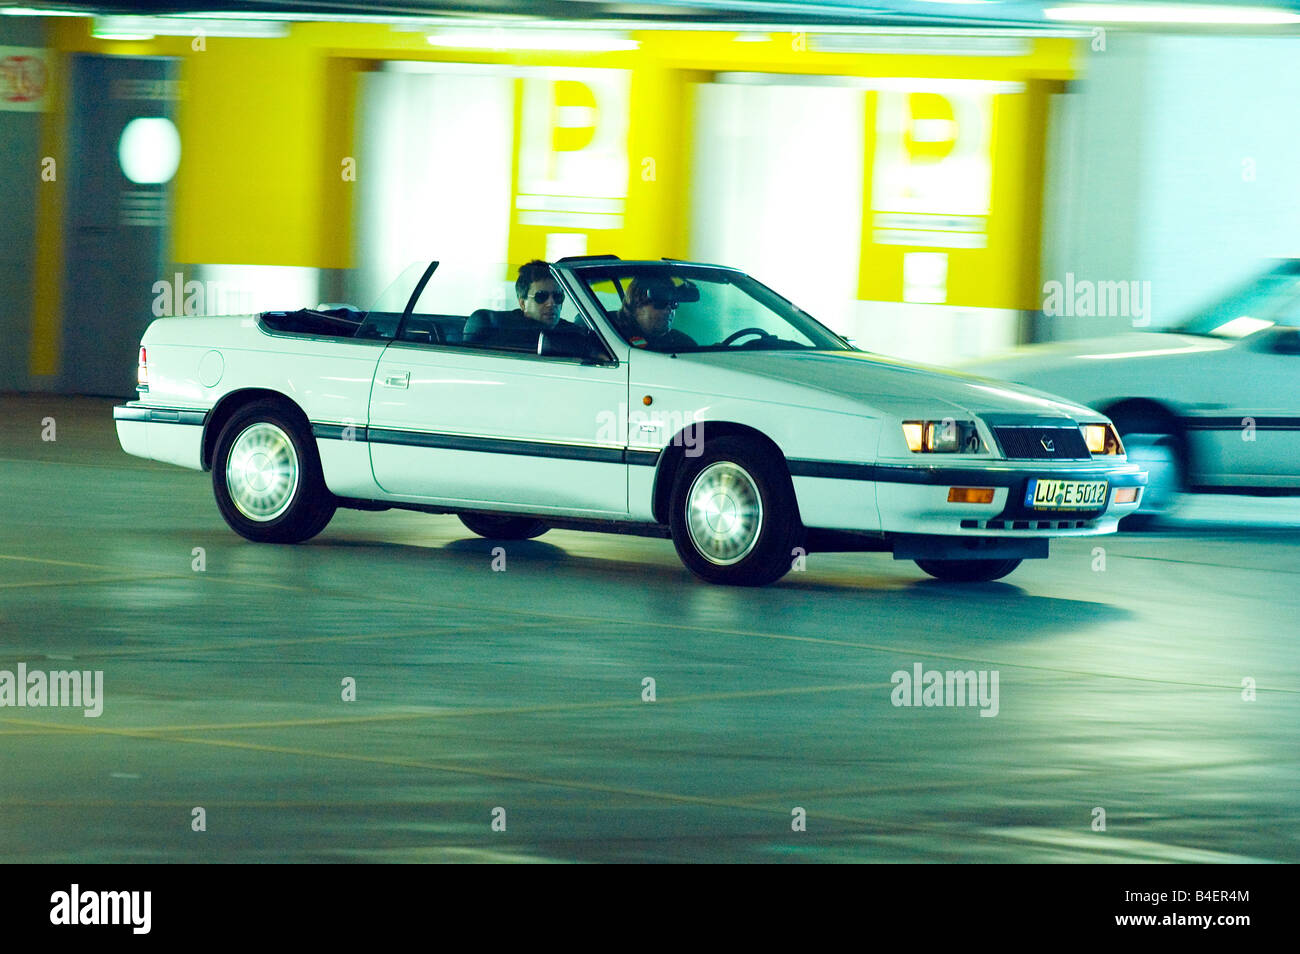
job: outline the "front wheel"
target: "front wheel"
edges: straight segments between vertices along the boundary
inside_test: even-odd
[[[703,454],[694,459],[688,458],[675,477],[670,506],[670,529],[677,553],[688,569],[707,582],[758,587],[775,581],[790,571],[802,533],[794,492],[784,465],[773,452],[757,442],[738,437],[724,437],[707,444]]]
[[[523,540],[535,538],[546,532],[549,528],[544,522],[528,517],[512,517],[473,513],[462,513],[457,516],[466,527],[479,536],[496,540]]]
[[[1186,478],[1183,463],[1185,456],[1184,445],[1179,435],[1166,432],[1121,432],[1121,440],[1124,445],[1129,462],[1140,465],[1148,474],[1148,482],[1142,494],[1141,504],[1136,512],[1121,519],[1119,528],[1126,531],[1138,531],[1151,529],[1173,510],[1184,487]]]
[[[222,428],[216,444],[212,465],[214,493],[218,507],[227,524],[243,537],[256,542],[297,543],[312,538],[325,528],[337,509],[337,500],[327,489],[315,444],[304,422],[278,402],[258,401],[238,410]]]
[[[999,579],[1009,574],[1023,562],[1019,559],[980,559],[966,560],[944,559],[919,559],[915,561],[920,569],[938,579],[950,582],[985,582]]]

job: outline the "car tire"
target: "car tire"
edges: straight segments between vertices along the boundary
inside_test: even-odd
[[[1116,423],[1129,460],[1142,466],[1148,473],[1148,480],[1138,511],[1121,519],[1119,529],[1126,531],[1141,531],[1153,528],[1175,508],[1179,495],[1186,490],[1185,441],[1182,435],[1154,426],[1150,422]]]
[[[1022,559],[975,559],[971,560],[949,559],[919,559],[915,561],[919,568],[931,576],[947,582],[985,582],[999,579],[1011,573],[1020,565]]]
[[[498,540],[523,540],[535,538],[546,532],[550,528],[544,522],[528,517],[516,517],[471,513],[458,514],[460,520],[469,530],[484,538]]]
[[[730,436],[707,442],[700,457],[685,459],[675,478],[670,503],[670,530],[678,555],[689,570],[705,581],[726,585],[761,586],[777,581],[789,571],[804,534],[790,477],[780,456],[756,440]]]
[[[326,486],[316,444],[302,415],[276,401],[256,401],[235,412],[221,430],[216,443],[212,464],[214,493],[219,510],[229,526],[240,535],[255,542],[300,543],[320,533],[336,513],[337,501]]]

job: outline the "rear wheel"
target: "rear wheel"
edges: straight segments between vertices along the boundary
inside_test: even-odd
[[[237,411],[223,427],[215,447],[212,465],[214,496],[226,524],[242,536],[255,542],[296,543],[312,538],[325,528],[337,509],[337,501],[325,485],[316,447],[304,420],[280,403],[259,400]]]
[[[535,538],[546,532],[549,528],[544,522],[528,517],[514,517],[473,513],[463,513],[458,515],[462,523],[475,534],[489,539],[506,540],[522,540]]]
[[[915,561],[920,569],[938,579],[950,582],[981,582],[999,579],[1009,574],[1019,566],[1022,560],[1018,559],[982,559],[966,560],[944,559],[920,559]]]
[[[670,506],[670,526],[677,553],[689,570],[708,582],[759,587],[775,581],[791,569],[794,551],[803,533],[789,476],[775,453],[754,439],[724,437],[708,443],[699,458],[687,459],[675,477]]]

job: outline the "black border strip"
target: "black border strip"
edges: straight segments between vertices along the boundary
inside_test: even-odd
[[[622,464],[624,460],[624,450],[620,448],[606,448],[564,444],[553,444],[510,439],[419,432],[385,428],[368,427],[368,439],[371,443],[392,444],[511,455],[580,460]]]
[[[791,476],[921,485],[972,484],[1013,487],[1031,475],[1066,480],[1108,480],[1113,487],[1144,486],[1147,477],[1132,464],[1129,472],[1106,469],[1077,470],[1037,469],[1030,464],[1014,469],[964,468],[851,463],[800,459],[789,459]],[[641,449],[609,448],[425,432],[368,426],[312,423],[313,436],[322,439],[345,440],[344,431],[352,427],[352,440],[364,442],[499,454],[647,466],[657,466],[661,452]]]
[[[318,423],[311,423],[313,436],[319,439],[325,439],[364,442],[369,440],[367,427],[363,425],[342,425]],[[349,437],[348,433],[349,429],[351,433]]]
[[[319,439],[343,440],[511,455],[655,467],[659,459],[659,451],[558,444],[510,439],[444,434],[365,426],[312,423],[312,434]],[[350,427],[351,436],[345,436]]]
[[[113,407],[113,420],[162,423],[192,426],[202,426],[206,422],[209,412],[190,409],[132,406],[125,405]]]
[[[1254,423],[1255,430],[1270,430],[1291,431],[1300,430],[1300,417],[1268,416],[1259,417],[1250,415],[1207,417],[1184,416],[1178,419],[1188,430],[1223,430],[1240,431],[1244,426],[1244,420],[1249,417]]]
[[[646,466],[653,467],[657,465],[660,457],[660,451],[644,450],[637,450],[629,449],[625,451],[625,460],[627,464],[634,466]]]

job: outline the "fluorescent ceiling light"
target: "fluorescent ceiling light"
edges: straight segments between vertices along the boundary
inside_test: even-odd
[[[1015,94],[1025,92],[1025,83],[1018,81],[946,78],[894,77],[860,77],[840,75],[764,73],[740,71],[726,71],[714,74],[714,82],[720,84],[765,86],[835,87],[910,93],[936,93],[942,95],[957,93]]]
[[[1189,4],[1139,4],[1109,3],[1073,5],[1046,8],[1043,13],[1046,19],[1098,23],[1203,24],[1218,25],[1272,25],[1300,23],[1300,15],[1282,10],[1259,7],[1238,7]]]
[[[241,38],[279,38],[288,34],[288,24],[279,21],[219,19],[215,18],[124,16],[96,16],[91,35],[103,39],[147,39],[157,36],[179,36],[190,37],[200,34],[210,37]]]
[[[176,18],[236,20],[240,21],[250,18],[262,21],[343,23],[414,24],[411,29],[428,28],[433,17],[377,14],[359,14],[340,12],[321,13],[301,12],[279,12],[271,10],[241,11],[208,10],[179,12],[167,16]]]
[[[21,16],[66,17],[87,17],[91,15],[85,12],[55,9],[45,9],[21,7],[0,7],[0,15]]]
[[[505,50],[543,50],[600,52],[638,49],[639,43],[625,34],[562,30],[528,30],[495,28],[483,29],[445,30],[426,36],[427,43],[439,47]]]
[[[807,49],[817,52],[844,53],[869,53],[903,55],[988,56],[1026,56],[1031,50],[1031,42],[1025,34],[1005,35],[993,35],[973,30],[961,33],[931,34],[911,33],[894,34],[874,33],[870,34],[841,32],[829,33],[815,32],[807,36]]]

